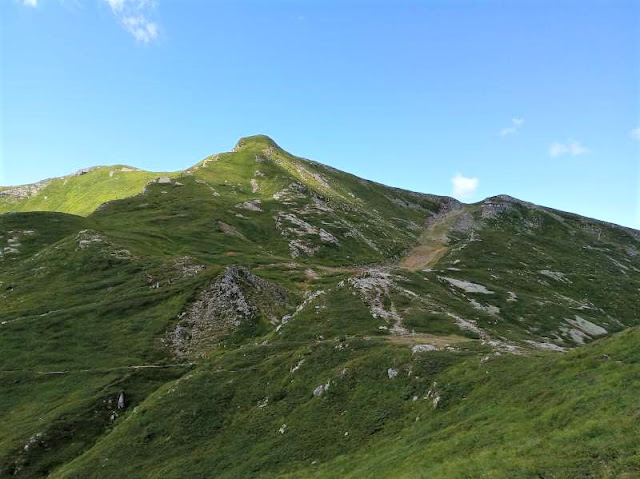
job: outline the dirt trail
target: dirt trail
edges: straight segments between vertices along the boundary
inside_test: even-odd
[[[428,344],[432,344],[439,347],[444,347],[461,343],[472,342],[476,340],[473,339],[453,334],[454,335],[445,335],[443,336],[425,333],[410,333],[403,335],[393,335],[385,336],[384,339],[392,343],[413,345],[426,343]]]
[[[181,367],[193,367],[195,363],[191,362],[185,363],[161,364],[134,365],[130,366],[122,366],[103,368],[77,369],[71,370],[56,370],[48,371],[24,369],[6,370],[0,370],[0,372],[5,373],[26,372],[45,375],[65,374],[89,372],[101,372],[99,373],[121,370],[134,369],[132,370],[141,369],[163,369]]]
[[[430,267],[436,264],[448,251],[448,234],[450,230],[466,219],[465,217],[470,215],[470,211],[466,206],[457,210],[447,212],[442,215],[433,218],[421,235],[416,246],[410,250],[408,254],[400,260],[400,267],[414,271]]]

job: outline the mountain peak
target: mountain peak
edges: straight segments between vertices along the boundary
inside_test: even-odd
[[[241,149],[256,147],[263,149],[270,147],[280,149],[276,142],[267,135],[257,134],[259,135],[254,135],[240,138],[234,147],[233,151],[237,151]]]

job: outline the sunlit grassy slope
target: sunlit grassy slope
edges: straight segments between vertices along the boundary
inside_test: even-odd
[[[115,165],[82,170],[74,175],[42,181],[40,184],[0,188],[0,213],[15,211],[57,211],[85,216],[89,214],[104,202],[120,199],[139,194],[147,182],[162,175],[161,174],[134,169],[130,167],[119,165]],[[18,195],[17,191],[24,191],[24,195]]]
[[[112,167],[52,182],[58,187],[12,205],[26,211],[0,214],[0,476],[13,477],[577,477],[637,477],[640,472],[638,424],[640,236],[639,232],[499,196],[470,206],[446,198],[389,188],[289,154],[265,136],[243,138],[232,152],[214,155],[163,182],[150,181],[162,175],[135,171],[110,174]]]

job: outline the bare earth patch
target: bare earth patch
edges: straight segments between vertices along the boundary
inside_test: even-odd
[[[385,336],[386,340],[395,344],[405,344],[413,346],[420,345],[433,345],[437,349],[441,349],[453,345],[473,341],[473,339],[456,335],[452,335],[442,336],[424,333],[410,333],[412,334],[394,335]]]

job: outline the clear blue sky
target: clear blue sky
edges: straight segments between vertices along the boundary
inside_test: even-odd
[[[1,36],[1,152],[0,184],[18,184],[65,174],[89,165],[122,163],[156,171],[182,169],[215,152],[230,150],[240,136],[266,133],[287,150],[382,183],[427,193],[454,194],[469,202],[500,193],[640,229],[640,1],[381,1],[45,0],[0,0]]]

